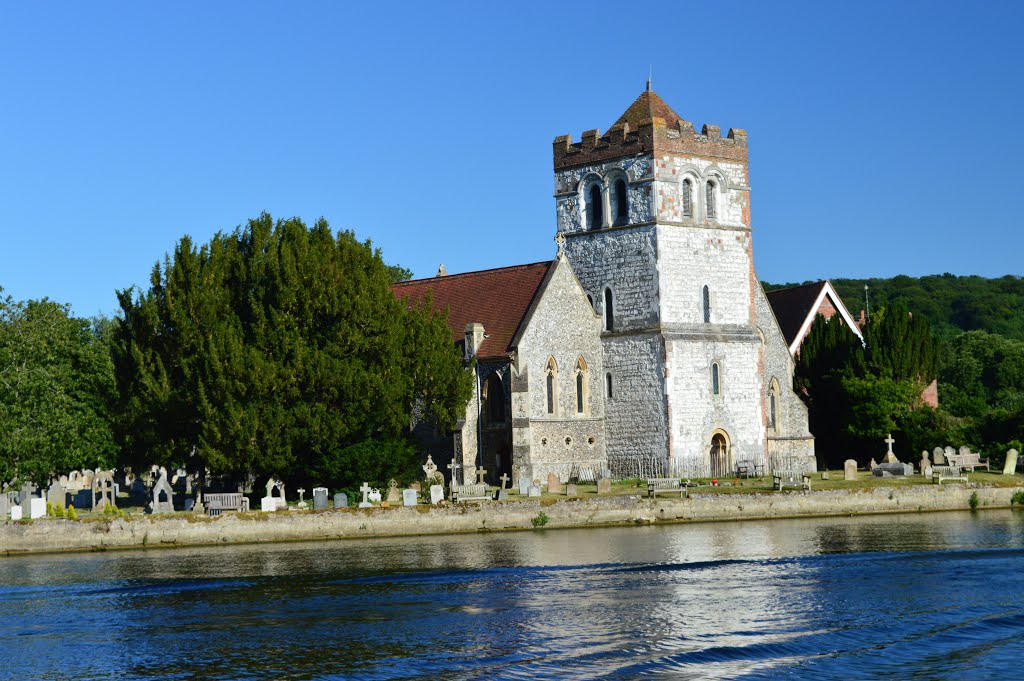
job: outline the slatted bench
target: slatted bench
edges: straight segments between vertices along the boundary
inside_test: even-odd
[[[982,459],[978,453],[972,453],[968,454],[958,454],[947,456],[950,464],[961,469],[966,469],[974,472],[975,467],[979,467],[984,466],[986,470],[990,470],[989,466],[988,459]]]
[[[944,481],[953,480],[961,481],[967,483],[968,479],[967,474],[962,471],[959,466],[932,466],[932,479],[936,484],[940,484]]]
[[[773,472],[773,484],[780,492],[785,487],[798,487],[811,491],[811,481],[809,476],[799,471],[789,471],[781,470]]]
[[[452,502],[461,502],[473,500],[492,500],[491,494],[486,484],[464,484],[460,485],[453,485],[451,489]]]
[[[211,516],[219,516],[222,512],[227,511],[244,512],[249,510],[249,500],[241,493],[214,493],[210,494],[203,494],[202,498],[207,514]]]
[[[687,492],[687,485],[690,483],[684,483],[678,478],[647,478],[648,494],[650,498],[656,498],[657,492],[661,491],[666,492],[679,492],[682,498]]]

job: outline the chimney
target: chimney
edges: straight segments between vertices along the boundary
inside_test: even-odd
[[[474,322],[475,323],[468,323],[465,328],[465,358],[467,361],[476,356],[477,352],[485,337],[483,324]]]

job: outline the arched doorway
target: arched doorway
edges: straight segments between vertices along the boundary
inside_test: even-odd
[[[709,456],[710,472],[711,477],[716,478],[726,477],[732,474],[731,455],[728,436],[724,431],[718,430],[712,434]]]

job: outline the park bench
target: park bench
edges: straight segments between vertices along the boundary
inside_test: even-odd
[[[967,454],[956,454],[947,456],[950,465],[973,472],[975,467],[979,467],[984,466],[986,470],[990,470],[989,467],[988,459],[982,459],[978,453],[971,453]]]
[[[457,484],[451,486],[451,497],[453,502],[461,502],[473,500],[492,500],[491,494],[486,484]]]
[[[648,494],[650,498],[656,498],[657,491],[674,492],[679,492],[681,497],[687,494],[687,489],[690,481],[683,482],[678,478],[647,478]]]
[[[961,471],[960,467],[953,465],[947,466],[932,466],[932,481],[940,485],[945,480],[956,480],[968,482],[968,478],[967,474]]]
[[[249,500],[241,493],[213,493],[201,495],[205,506],[206,513],[211,516],[219,516],[222,512],[227,511],[243,512],[249,510]]]
[[[735,465],[735,473],[737,478],[763,477],[764,473],[764,464],[751,461],[738,461]]]
[[[799,471],[792,471],[780,470],[773,472],[773,484],[780,492],[785,487],[799,487],[811,491],[811,481],[809,476]]]

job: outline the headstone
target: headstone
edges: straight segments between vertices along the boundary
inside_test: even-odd
[[[958,453],[962,456],[968,456],[972,454],[970,447],[965,445],[960,447]]]
[[[922,457],[919,463],[920,472],[922,476],[929,477],[931,474],[932,465],[927,451],[922,451]]]
[[[287,509],[286,492],[284,483],[271,476],[265,485],[265,497],[274,498],[278,509],[281,510]]]
[[[69,472],[67,479],[67,484],[66,486],[69,492],[76,492],[82,488],[81,472],[76,470]]]
[[[444,487],[441,485],[432,485],[430,488],[430,501],[433,506],[439,503],[444,500]]]
[[[55,511],[58,506],[63,507],[67,505],[65,486],[58,480],[54,480],[47,492],[46,499],[48,503],[52,506]]]
[[[11,520],[16,521],[22,519],[23,515],[22,507],[20,505],[16,505],[11,507],[10,512],[10,516]]]
[[[557,474],[550,472],[547,479],[548,488],[548,492],[554,494],[560,494],[562,490],[561,482]]]
[[[498,489],[495,498],[498,501],[504,501],[508,499],[508,490],[503,487]]]
[[[92,510],[95,512],[103,511],[107,506],[116,506],[114,483],[113,476],[110,471],[104,471],[100,470],[95,472],[93,476],[91,488],[93,497],[92,502]]]
[[[402,494],[398,487],[398,482],[394,479],[389,480],[389,487],[386,501],[390,504],[396,504],[402,501]]]
[[[823,480],[830,480],[830,472],[826,470],[821,472],[820,479]]]
[[[888,447],[887,452],[885,456],[883,461],[886,463],[898,463],[898,460],[893,451],[892,446],[895,441],[892,437],[890,432],[884,441]]]
[[[419,481],[415,481],[411,483],[410,482],[409,488],[417,492],[418,493],[422,491],[422,486],[420,482]]]
[[[196,504],[195,499],[189,498],[185,498],[183,505],[183,510],[186,512],[194,512]]]
[[[607,477],[600,477],[597,481],[597,494],[611,494],[611,479]]]
[[[333,500],[334,502],[334,508],[348,508],[348,499],[347,494],[343,493],[336,493]]]
[[[380,490],[374,487],[369,493],[368,498],[371,503],[381,503],[382,497]]]
[[[169,484],[166,470],[161,469],[161,474],[159,479],[153,488],[152,512],[156,514],[173,513],[175,509],[173,503],[173,487]]]
[[[0,520],[6,520],[10,513],[11,508],[11,504],[8,495],[5,493],[0,493]]]
[[[302,509],[306,509],[308,506],[304,500],[304,496],[305,490],[304,488],[297,488],[297,492],[299,495],[300,499],[297,505],[297,508]]]
[[[898,463],[883,463],[878,465],[872,469],[872,475],[876,477],[908,476],[913,475],[914,467],[910,464]]]
[[[565,487],[565,492],[566,496],[570,497],[574,497],[578,496],[578,489],[576,483],[568,483]]]
[[[368,484],[368,482],[364,482],[364,484],[358,489],[363,495],[363,500],[358,504],[359,508],[365,508],[373,506],[369,501],[369,495],[372,490]]]
[[[1013,475],[1016,469],[1018,457],[1019,454],[1016,449],[1011,449],[1007,452],[1002,475]]]
[[[500,477],[500,489],[507,489],[507,484],[510,478],[507,474],[503,473]]]
[[[950,446],[946,446],[944,449],[944,455],[947,462],[951,457],[956,455],[956,451]]]
[[[873,457],[870,461],[869,466],[869,470],[874,470],[878,465],[874,459]]]
[[[32,497],[29,504],[30,518],[32,519],[43,518],[46,514],[46,500],[40,497]]]
[[[856,461],[852,459],[849,459],[844,462],[844,480],[849,481],[853,481],[857,480],[857,465]]]
[[[276,512],[278,509],[277,498],[268,496],[264,496],[266,497],[261,498],[261,510],[267,513]]]
[[[477,484],[486,484],[485,477],[487,472],[485,468],[481,467],[476,470],[476,474],[478,478]]]
[[[539,498],[541,495],[541,490],[540,486],[536,484],[532,484],[528,490],[528,497],[533,498]]]
[[[525,477],[520,477],[518,480],[518,490],[520,495],[527,496],[530,484],[530,480]]]
[[[406,489],[402,491],[402,502],[404,506],[416,506],[418,503],[418,495],[416,491],[411,489]]]
[[[322,487],[317,487],[313,489],[313,506],[314,510],[326,510],[328,507],[328,499],[329,489]]]
[[[431,480],[435,478],[437,474],[437,467],[432,460],[432,456],[428,454],[427,462],[421,467],[424,472],[425,480]]]
[[[933,465],[945,465],[944,450],[940,447],[935,447],[932,453],[932,457]]]

